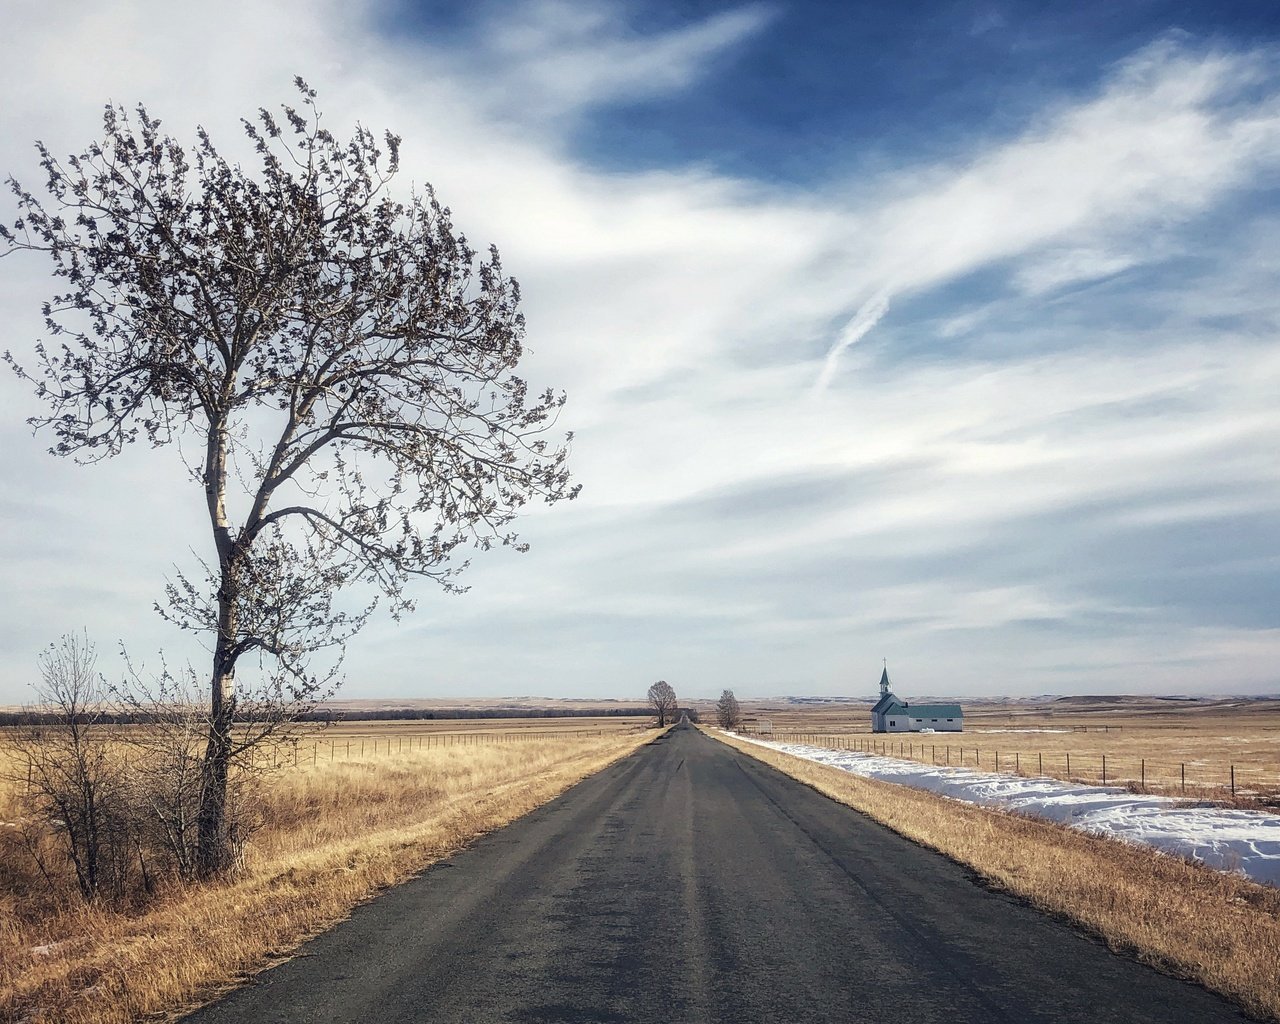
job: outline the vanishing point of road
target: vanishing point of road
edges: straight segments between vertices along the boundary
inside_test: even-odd
[[[1244,1015],[1213,994],[1109,952],[1103,945],[1007,896],[983,887],[970,872],[684,724],[538,810],[356,910],[350,919],[304,946],[299,956],[256,976],[249,984],[187,1019],[187,1024],[378,1022],[382,1024],[554,1024],[695,1024],[699,1022],[883,1022],[897,1024],[992,1022],[1142,1022],[1245,1021]]]

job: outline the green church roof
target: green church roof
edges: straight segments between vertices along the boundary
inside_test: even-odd
[[[905,705],[905,712],[914,718],[957,718],[962,717],[962,710],[959,704],[908,704]]]

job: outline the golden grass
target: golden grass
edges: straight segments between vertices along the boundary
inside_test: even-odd
[[[224,883],[174,889],[146,911],[133,916],[75,904],[39,907],[10,895],[0,897],[0,1019],[42,1024],[116,1024],[192,1006],[342,919],[356,905],[381,889],[399,883],[483,833],[509,823],[654,737],[644,729],[533,740],[432,748],[350,762],[333,761],[270,775],[261,794],[263,825],[253,838],[244,875]],[[0,793],[0,817],[14,813],[13,794]]]
[[[973,806],[922,791],[856,776],[713,731],[712,736],[887,826],[911,840],[970,867],[990,883],[1022,897],[1041,910],[1060,915],[1102,937],[1110,947],[1174,975],[1195,981],[1237,1002],[1256,1015],[1280,1021],[1280,891],[1143,848],[1077,832],[1058,825]]]
[[[555,718],[545,717],[478,719],[414,719],[337,721],[331,724],[310,729],[305,724],[298,737],[301,746],[317,741],[323,749],[330,740],[343,740],[349,737],[404,737],[407,746],[409,736],[416,739],[443,734],[490,735],[510,736],[573,733],[595,735],[604,732],[629,732],[652,721],[652,716],[617,716],[594,717],[574,716]]]
[[[616,717],[598,719],[590,718],[467,720],[405,720],[337,722],[326,726],[302,724],[292,733],[288,741],[263,747],[259,752],[259,761],[282,766],[306,768],[328,763],[359,761],[443,748],[500,744],[515,744],[572,737],[584,738],[629,735],[651,723],[649,717]]]

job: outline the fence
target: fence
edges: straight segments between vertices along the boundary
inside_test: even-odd
[[[1022,776],[1044,777],[1089,784],[1125,786],[1143,792],[1158,792],[1197,796],[1213,794],[1250,798],[1273,804],[1280,800],[1280,768],[1200,759],[1183,761],[1147,757],[1139,754],[1054,751],[1048,752],[984,749],[955,742],[923,742],[852,735],[789,732],[773,734],[772,740],[909,759],[937,766],[960,766]]]
[[[590,737],[603,737],[605,729],[587,730],[576,729],[514,732],[484,731],[465,733],[425,733],[389,736],[378,733],[347,735],[331,738],[287,740],[281,743],[263,745],[258,755],[273,767],[316,765],[321,762],[354,761],[412,751],[464,747],[508,745],[542,740]]]

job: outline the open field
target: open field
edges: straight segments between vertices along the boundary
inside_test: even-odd
[[[544,712],[565,715],[579,715],[594,711],[612,711],[624,709],[643,709],[647,707],[645,700],[630,700],[607,698],[562,698],[538,696],[518,696],[498,698],[345,699],[341,698],[325,702],[321,709],[340,713],[387,713],[400,711],[435,712],[465,711],[492,714],[527,712],[530,717],[535,717]]]
[[[463,719],[418,719],[363,721],[339,721],[323,726],[303,726],[298,737],[300,744],[313,741],[325,742],[357,736],[402,737],[436,735],[452,733],[472,735],[481,734],[527,735],[532,734],[599,734],[603,732],[628,732],[651,721],[651,716],[610,716],[598,717]]]
[[[782,701],[744,702],[747,732],[754,732],[766,721],[771,722],[775,737],[891,754],[941,764],[951,764],[1094,783],[1125,785],[1144,791],[1224,798],[1234,795],[1245,801],[1273,802],[1280,797],[1280,700],[1183,701],[1154,698],[1064,698],[1048,702],[966,703],[964,733],[908,734],[871,734],[867,703],[796,705]]]
[[[266,755],[278,768],[260,784],[260,819],[242,875],[229,883],[182,888],[173,884],[146,908],[132,913],[85,907],[67,896],[53,899],[0,824],[0,1019],[79,1024],[122,1022],[197,1002],[341,919],[353,905],[536,806],[654,735],[646,718],[602,717],[357,721],[307,729]],[[971,807],[752,748],[748,753],[978,871],[986,879],[1102,935],[1115,948],[1207,985],[1262,1015],[1280,1019],[1280,892],[1052,825]],[[974,764],[1035,770],[1040,752],[1051,775],[1056,757],[1071,753],[1073,777],[1098,782],[1088,758],[1107,754],[1110,783],[1123,774],[1126,754],[1146,759],[1149,789],[1159,786],[1156,766],[1165,759],[1213,772],[1216,751],[1238,770],[1242,802],[1269,767],[1280,777],[1280,706],[1273,702],[1075,701],[966,705],[966,733],[874,737],[875,742],[909,744],[913,756]],[[797,704],[744,701],[749,719],[771,718],[775,734],[826,738],[834,746],[871,742],[866,703]],[[12,822],[19,813],[13,782],[0,784],[0,822]],[[1221,797],[1211,774],[1208,783],[1189,773],[1188,783]]]
[[[574,719],[556,736],[543,719],[541,735],[526,733],[502,742],[495,732],[451,733],[453,742],[395,749],[353,760],[300,759],[267,776],[260,784],[258,826],[249,845],[244,873],[226,883],[183,887],[173,884],[147,907],[133,914],[86,906],[66,895],[52,896],[21,851],[0,832],[0,958],[0,1019],[73,1024],[121,1022],[191,1004],[296,947],[303,939],[331,925],[373,892],[401,881],[482,833],[507,824],[655,735],[634,719],[627,729],[577,730]],[[20,812],[15,784],[0,784],[0,821],[12,822]]]
[[[1132,955],[1173,975],[1191,979],[1236,1001],[1260,1017],[1280,1021],[1280,891],[1143,848],[1107,840],[1052,824],[952,801],[927,792],[867,779],[715,732],[711,734],[744,753],[773,766],[838,801],[860,811],[914,841],[973,869],[989,884],[1019,896],[1045,912],[1060,915],[1102,937],[1113,950]]]
[[[327,725],[301,726],[287,742],[265,750],[263,756],[275,762],[301,767],[390,756],[462,746],[499,746],[574,737],[585,739],[631,734],[651,723],[648,717],[619,716],[598,718],[578,717],[562,718],[434,720],[342,721]]]

